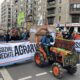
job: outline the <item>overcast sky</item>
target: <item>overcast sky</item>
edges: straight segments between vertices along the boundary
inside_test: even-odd
[[[1,3],[5,0],[0,0],[0,24],[1,22]]]

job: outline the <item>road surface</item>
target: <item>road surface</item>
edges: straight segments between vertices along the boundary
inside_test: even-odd
[[[29,62],[28,62],[17,64],[10,66],[2,68],[0,68],[0,80],[59,80],[57,79],[52,75],[51,66],[47,66],[43,68],[41,68],[37,67],[33,61]],[[69,75],[65,70],[64,77],[60,80],[80,80],[80,65],[78,65],[78,70],[76,74],[72,76],[73,75]]]

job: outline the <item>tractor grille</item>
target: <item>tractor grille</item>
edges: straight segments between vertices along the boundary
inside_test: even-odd
[[[67,66],[72,65],[72,66],[77,64],[78,60],[78,56],[75,54],[70,54],[64,57],[64,64],[62,65]]]

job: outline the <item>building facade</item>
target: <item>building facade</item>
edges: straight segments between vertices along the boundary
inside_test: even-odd
[[[36,3],[34,13],[35,11],[35,23],[38,25],[43,25],[46,19],[47,9],[47,0],[35,0]]]
[[[35,0],[27,0],[27,4],[26,13],[26,25],[28,28],[32,27],[35,22],[34,16],[35,16],[34,12],[35,8],[34,10],[34,3],[36,5],[34,1]]]
[[[47,0],[47,15],[48,23],[51,24],[62,24],[75,23],[79,23],[80,21],[80,0]]]
[[[34,17],[33,8],[33,4],[34,0],[14,0],[13,5],[14,3],[14,25],[18,27],[22,27],[27,26],[25,27],[29,26],[30,27],[34,22]],[[24,19],[20,25],[18,23],[18,19],[20,12],[24,11],[22,12],[24,12]],[[19,18],[19,20],[20,20],[20,19]]]
[[[70,9],[71,21],[73,23],[80,23],[80,0],[70,0]]]
[[[18,16],[21,10],[24,11],[25,15],[25,17],[24,21],[21,26],[29,26],[38,25],[42,24],[46,17],[47,9],[47,0],[14,0],[14,6],[15,4],[14,9],[14,22],[15,26],[19,26],[17,23],[18,19],[17,21],[18,17]]]
[[[1,25],[6,29],[13,27],[12,26],[12,12],[13,6],[12,1],[6,0],[4,0],[2,4],[1,5]]]
[[[24,21],[23,21],[19,23],[18,21],[18,17],[23,10],[24,14],[26,10],[25,11],[25,7],[26,5],[25,0],[13,0],[14,7],[13,10],[14,8],[13,13],[13,23],[14,27],[22,27],[24,24],[25,20],[24,18]],[[19,20],[20,20],[20,19],[19,18]]]

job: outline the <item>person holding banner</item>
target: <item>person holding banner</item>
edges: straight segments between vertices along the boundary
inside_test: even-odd
[[[25,31],[25,28],[23,32],[22,30],[21,39],[22,40],[28,40],[28,39],[30,36],[30,32],[26,29]]]
[[[10,42],[10,38],[9,29],[4,36],[5,41],[8,43],[9,40]]]

